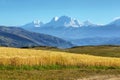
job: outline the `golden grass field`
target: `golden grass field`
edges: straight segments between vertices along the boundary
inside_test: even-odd
[[[63,52],[54,51],[40,50],[25,49],[13,48],[0,47],[0,65],[12,65],[16,66],[27,65],[31,66],[36,65],[55,65],[72,66],[109,66],[120,67],[120,58],[104,57],[95,56],[82,54],[78,54]]]

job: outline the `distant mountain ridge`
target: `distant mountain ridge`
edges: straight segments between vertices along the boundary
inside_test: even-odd
[[[111,36],[115,37],[119,37],[120,29],[120,19],[117,19],[110,23],[105,25],[100,25],[92,23],[88,20],[82,23],[80,23],[80,21],[76,19],[66,16],[60,16],[62,17],[57,18],[59,17],[54,17],[51,21],[45,24],[41,23],[43,22],[38,22],[42,25],[38,27],[34,27],[36,26],[34,23],[34,22],[26,24],[27,25],[19,26],[27,30],[35,32],[47,34],[59,37],[65,39],[78,39],[82,38],[95,37],[111,37]]]
[[[5,46],[18,47],[22,47],[37,46],[49,46],[61,48],[68,48],[73,46],[74,45],[69,42],[64,40],[63,39],[48,35],[37,33],[27,31],[21,28],[15,27],[10,27],[0,26],[0,46]]]
[[[36,27],[43,27],[47,26],[52,27],[78,27],[91,26],[98,26],[98,24],[95,24],[93,23],[89,20],[87,20],[83,22],[81,22],[77,19],[67,16],[63,16],[59,17],[54,17],[51,19],[52,20],[47,23],[43,23],[43,22],[39,20],[35,20],[30,23],[24,25],[22,26],[27,26],[31,27],[30,26],[34,27],[38,26]]]
[[[79,41],[77,40],[81,40],[83,39],[87,42],[85,43],[89,43],[88,39],[89,39],[91,43],[95,41],[98,41],[97,37],[102,40],[103,40],[104,44],[108,44],[108,42],[104,41],[104,40],[108,39],[110,44],[110,40],[111,41],[112,44],[114,40],[115,41],[119,44],[120,42],[119,43],[120,33],[120,18],[118,18],[107,24],[103,25],[95,24],[88,20],[84,22],[83,23],[76,19],[66,16],[63,16],[59,17],[54,17],[50,22],[42,24],[41,26],[37,27],[34,26],[34,23],[29,23],[29,24],[21,26],[19,26],[27,30],[35,32],[47,34],[62,38],[63,39],[71,41],[76,44],[77,42],[79,45]],[[98,44],[103,44],[102,42]],[[32,24],[32,26],[30,25]],[[109,39],[113,39],[111,40]],[[85,40],[86,39],[88,40]],[[118,40],[115,40],[116,39]]]

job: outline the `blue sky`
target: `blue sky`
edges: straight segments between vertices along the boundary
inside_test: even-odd
[[[93,23],[102,24],[106,24],[112,21],[113,18],[118,17],[120,16],[120,0],[0,0],[0,25],[8,25],[12,26],[13,25],[17,25],[17,26],[25,24],[34,20],[38,19],[44,22],[45,23],[50,21],[54,16],[58,16],[59,17],[63,15],[66,15],[75,18],[79,19],[82,22],[86,20],[89,20],[93,22]]]

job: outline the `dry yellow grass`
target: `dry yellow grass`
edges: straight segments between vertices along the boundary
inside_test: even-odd
[[[31,65],[29,66],[36,65],[52,65],[57,64],[57,65],[74,66],[114,66],[119,67],[120,65],[120,58],[116,58],[104,57],[100,57],[88,55],[80,54],[69,53],[63,52],[52,51],[38,50],[23,49],[11,48],[0,47],[0,65],[16,65],[14,66],[23,65]]]

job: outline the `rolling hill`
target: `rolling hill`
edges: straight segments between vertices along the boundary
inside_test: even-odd
[[[0,45],[3,46],[18,47],[24,47],[28,46],[26,47],[35,46],[49,46],[61,48],[68,48],[73,46],[74,45],[69,42],[64,40],[63,39],[48,35],[38,33],[32,32],[27,31],[21,28],[15,27],[10,27],[0,26]]]
[[[78,46],[66,49],[60,49],[53,47],[43,47],[45,46],[39,47],[35,47],[27,48],[27,47],[23,49],[30,49],[41,50],[54,51],[65,52],[79,54],[85,54],[97,56],[108,57],[115,57],[120,58],[120,46],[110,45],[102,45],[100,46]]]

